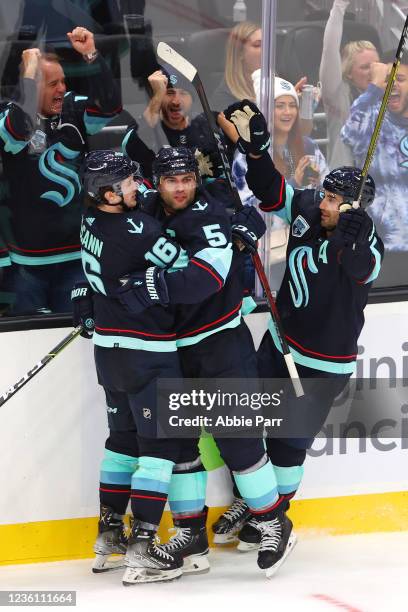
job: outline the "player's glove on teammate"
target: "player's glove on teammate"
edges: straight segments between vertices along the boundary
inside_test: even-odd
[[[232,236],[240,241],[244,246],[244,252],[251,253],[255,253],[257,249],[257,242],[264,234],[266,230],[266,226],[264,220],[254,206],[246,206],[232,216],[231,221]]]
[[[125,280],[123,286],[117,291],[117,296],[121,303],[127,310],[133,314],[137,314],[150,307],[156,305],[167,306],[169,302],[169,297],[167,287],[164,276],[165,270],[153,265],[146,270],[134,273]]]
[[[246,99],[229,106],[224,112],[225,117],[234,124],[239,136],[237,146],[240,151],[245,154],[261,155],[267,152],[270,142],[270,136],[265,118],[254,103]]]
[[[340,214],[338,222],[335,230],[333,233],[332,239],[341,246],[345,247],[364,244],[367,240],[372,229],[373,225],[372,221],[365,211],[361,208],[354,209],[352,208]]]
[[[89,284],[85,282],[77,282],[71,292],[71,300],[73,308],[73,326],[76,327],[82,324],[83,330],[80,335],[87,339],[91,339],[93,335],[95,325],[94,322],[93,291]]]

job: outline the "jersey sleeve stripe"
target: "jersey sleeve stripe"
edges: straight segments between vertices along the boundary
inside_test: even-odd
[[[24,136],[19,134],[15,132],[11,124],[10,117],[8,113],[5,120],[5,127],[6,129],[16,140],[20,140],[24,141],[26,140]]]
[[[191,263],[203,269],[207,272],[212,276],[214,277],[217,282],[219,286],[219,291],[223,286],[223,280],[212,270],[203,264],[194,259],[190,259]]]
[[[285,184],[285,180],[283,176],[281,176],[281,182],[279,194],[279,200],[275,203],[269,205],[263,204],[260,205],[261,210],[268,212],[272,211],[280,207],[282,203],[284,188]]]

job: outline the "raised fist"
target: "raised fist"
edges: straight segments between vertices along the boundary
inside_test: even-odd
[[[80,54],[85,55],[95,52],[96,50],[93,33],[83,27],[78,26],[74,28],[72,32],[68,32],[67,35],[70,41],[73,48]]]
[[[28,78],[34,79],[37,74],[41,57],[41,53],[40,49],[36,48],[30,48],[32,49],[27,49],[22,52],[23,77]]]

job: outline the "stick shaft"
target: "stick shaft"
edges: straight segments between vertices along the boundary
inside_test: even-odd
[[[375,152],[384,117],[391,92],[394,85],[402,54],[408,33],[408,17],[407,15],[401,35],[395,58],[383,97],[372,135],[369,145],[364,165],[362,171],[362,179],[360,183],[359,191],[355,201],[355,203],[360,203],[365,184],[368,174]]]
[[[83,329],[82,326],[78,326],[71,332],[58,344],[45,355],[41,361],[36,364],[18,381],[4,393],[0,397],[0,407],[4,404],[35,376],[55,357],[79,335]]]
[[[194,66],[165,43],[159,43],[157,50],[158,56],[175,68],[191,81],[194,86],[215,139],[216,145],[221,158],[226,178],[232,194],[236,210],[241,210],[243,207],[238,191],[233,179],[231,168],[223,141],[222,131],[218,125],[210,108],[204,87],[197,71]],[[288,370],[293,382],[295,392],[298,397],[304,394],[298,373],[292,355],[288,346],[283,328],[273,295],[261,261],[258,252],[251,256],[265,294],[276,331],[281,344],[284,355],[286,361],[291,363],[291,367]]]

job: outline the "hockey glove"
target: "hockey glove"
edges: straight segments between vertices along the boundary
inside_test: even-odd
[[[95,325],[94,322],[93,291],[89,284],[85,282],[77,282],[71,292],[71,300],[73,308],[73,326],[76,327],[82,324],[83,330],[80,335],[87,339],[91,339],[93,335]]]
[[[270,143],[270,135],[267,126],[266,120],[255,104],[245,99],[240,102],[230,105],[224,112],[225,117],[234,124],[239,136],[237,143],[238,150],[245,154],[261,155],[267,152]]]
[[[232,227],[232,236],[244,245],[244,252],[251,253],[255,253],[257,249],[257,242],[264,234],[266,230],[266,226],[262,217],[258,212],[254,206],[247,206],[233,215],[231,219]]]
[[[155,266],[140,272],[136,272],[126,279],[121,281],[124,285],[117,291],[117,296],[122,305],[133,314],[137,314],[150,307],[156,305],[167,306],[169,302],[169,297],[166,283],[164,277],[165,270]]]
[[[367,240],[373,226],[372,220],[362,208],[355,209],[351,208],[345,212],[341,213],[335,230],[332,237],[334,240],[343,246],[350,246],[364,244]]]

